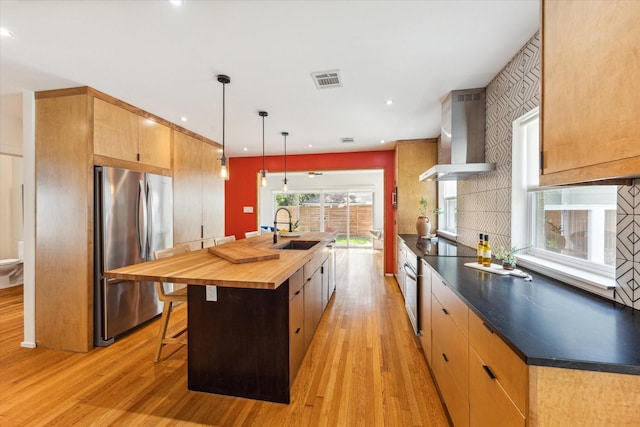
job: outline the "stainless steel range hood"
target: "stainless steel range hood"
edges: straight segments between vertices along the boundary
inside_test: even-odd
[[[451,91],[442,104],[442,119],[441,134],[438,149],[438,164],[420,175],[420,181],[429,180],[443,181],[450,180],[462,180],[474,177],[495,170],[495,164],[485,162],[485,137],[486,97],[484,88]]]

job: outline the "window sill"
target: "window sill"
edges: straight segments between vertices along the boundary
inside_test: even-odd
[[[581,289],[613,300],[616,286],[615,278],[613,278],[592,273],[562,264],[530,255],[517,255],[517,260],[518,264],[557,280],[561,281],[570,285]]]
[[[438,229],[436,232],[436,234],[443,237],[453,241],[457,241],[457,235],[456,233],[445,230]]]

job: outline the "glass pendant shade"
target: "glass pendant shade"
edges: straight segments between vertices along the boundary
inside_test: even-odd
[[[228,180],[230,175],[228,168],[227,159],[225,155],[225,100],[225,90],[226,84],[230,83],[230,77],[226,75],[221,74],[217,76],[218,82],[222,83],[223,87],[223,108],[222,131],[222,155],[220,159],[221,164],[220,175],[223,180]]]
[[[260,171],[261,177],[261,186],[266,188],[267,182],[265,164],[265,139],[264,134],[265,136],[264,125],[264,118],[269,114],[265,111],[261,111],[257,114],[262,117],[262,170]]]

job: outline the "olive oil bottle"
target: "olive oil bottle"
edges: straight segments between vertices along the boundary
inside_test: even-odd
[[[491,266],[491,262],[492,258],[491,248],[489,242],[489,237],[486,233],[484,236],[483,253],[482,265],[486,267],[487,267]]]
[[[481,232],[479,235],[479,241],[477,245],[477,262],[482,265],[483,261],[484,244],[483,235]]]

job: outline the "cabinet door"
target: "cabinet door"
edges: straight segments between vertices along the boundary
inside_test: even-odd
[[[142,163],[166,169],[171,169],[171,129],[168,127],[149,119],[142,117],[138,117],[139,134],[138,147],[140,157],[139,161]]]
[[[470,425],[481,427],[487,426],[498,427],[508,427],[525,426],[525,418],[509,397],[487,365],[483,362],[475,351],[471,349],[469,360],[469,369],[470,373],[469,388]]]
[[[432,363],[432,338],[431,311],[432,303],[431,292],[432,287],[431,283],[432,277],[432,271],[425,261],[421,260],[421,265],[422,271],[419,289],[419,328],[421,332],[420,339],[425,356],[429,365]]]
[[[324,312],[328,303],[330,294],[329,285],[329,267],[328,269],[329,262],[327,258],[321,267],[320,272],[322,276],[322,284],[321,307],[321,312]]]
[[[524,361],[517,356],[499,336],[474,313],[469,311],[469,342],[481,360],[486,364],[502,387],[522,413],[526,413],[526,408],[528,397],[528,367]]]
[[[173,178],[174,200],[174,244],[185,243],[197,241],[192,250],[200,247],[202,219],[202,179],[201,174],[202,142],[185,134],[174,132],[174,167]]]
[[[469,420],[468,386],[469,382],[468,360],[469,350],[467,338],[454,322],[451,316],[447,314],[436,297],[431,300],[433,309],[432,316],[432,341],[433,345],[432,366],[433,372],[452,420],[455,426],[468,426]]]
[[[117,106],[104,101],[100,99],[94,98],[94,154],[122,160],[137,162],[138,148],[138,123],[139,117],[133,113]]]
[[[318,269],[304,286],[304,323],[305,349],[309,347],[314,334],[322,314],[322,275]]]
[[[210,144],[202,142],[202,152],[200,169],[202,177],[202,214],[203,236],[206,239],[224,235],[225,231],[224,227],[225,207],[224,194],[225,196],[224,181],[220,176],[220,166],[218,148]]]
[[[299,291],[295,293],[289,304],[289,324],[290,328],[289,337],[290,345],[289,349],[290,355],[290,385],[292,384],[296,376],[305,354],[304,313],[304,293]],[[291,290],[291,282],[290,287]]]
[[[637,43],[640,38],[640,1],[627,1],[596,0],[585,2],[557,1],[544,1],[542,11],[542,66],[541,121],[543,162],[540,183],[544,185],[572,183],[634,175],[640,172],[640,122],[637,115],[640,108],[640,66]]]

